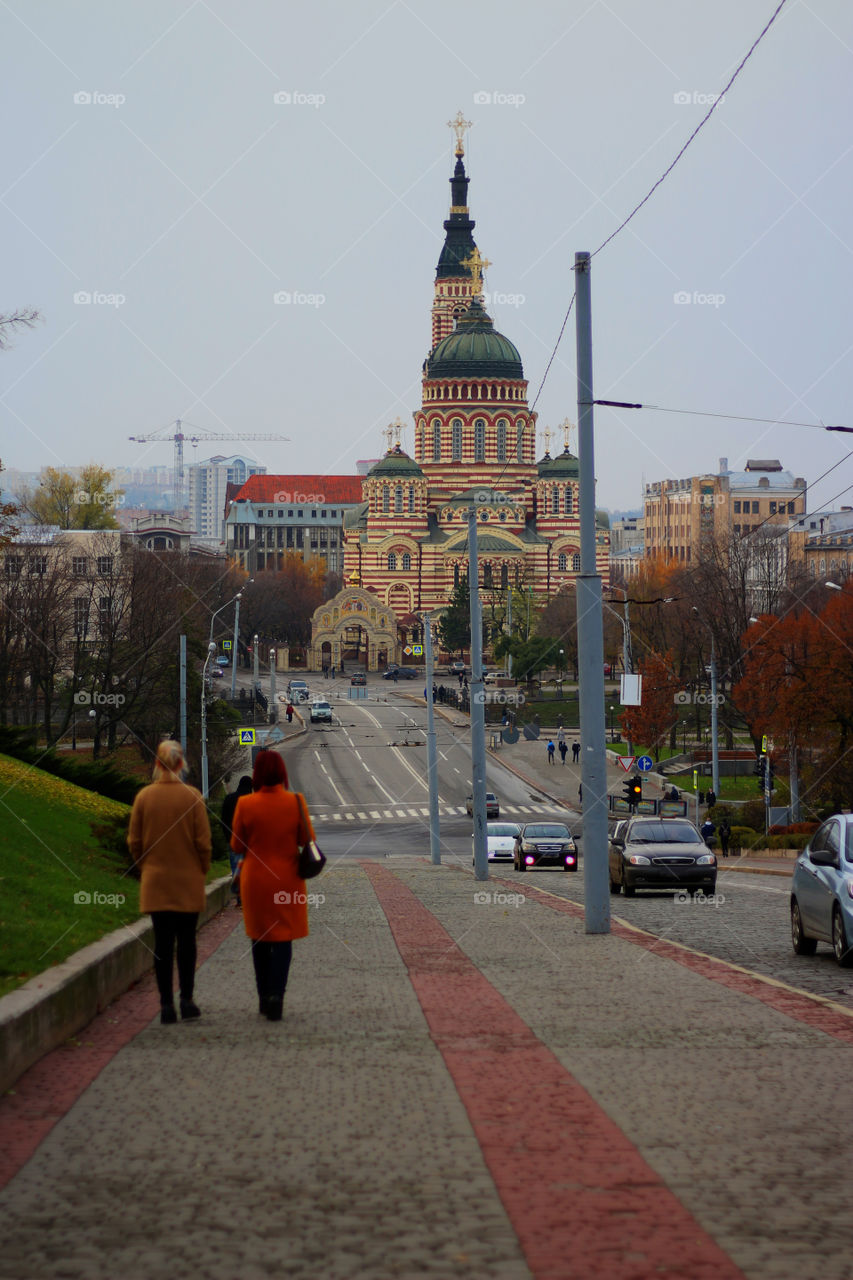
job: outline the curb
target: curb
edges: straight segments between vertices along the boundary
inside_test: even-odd
[[[130,926],[125,926],[92,943],[0,999],[0,1093],[7,1091],[32,1064],[73,1036],[152,967],[153,931],[149,918],[143,917]],[[231,876],[224,876],[206,887],[207,902],[198,922],[200,927],[223,909],[230,897]]]

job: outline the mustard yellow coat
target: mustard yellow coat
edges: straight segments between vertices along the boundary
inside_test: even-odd
[[[205,802],[199,790],[182,782],[156,781],[142,789],[134,799],[127,843],[134,861],[141,869],[140,910],[144,913],[158,911],[201,912],[205,905],[205,882],[211,859],[211,837]]]

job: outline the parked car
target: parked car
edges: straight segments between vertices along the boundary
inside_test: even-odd
[[[320,699],[315,699],[312,703],[310,713],[310,722],[313,723],[323,722],[331,724],[332,720],[332,710],[330,705],[327,701]]]
[[[448,668],[449,674],[457,675],[466,673],[467,667],[463,661],[458,660],[451,663]]]
[[[853,814],[839,814],[828,818],[819,828],[795,862],[792,879],[790,904],[792,946],[797,955],[814,955],[819,940],[831,944],[837,963],[843,967],[853,967]]]
[[[356,672],[351,676],[350,681],[351,686],[365,686],[367,682],[365,672]]]
[[[565,824],[552,822],[534,822],[523,825],[515,841],[513,861],[516,870],[524,872],[539,866],[557,866],[567,871],[577,871],[577,848],[571,832]]]
[[[486,792],[486,820],[499,818],[500,814],[498,800],[495,794]],[[466,809],[469,816],[473,816],[474,808],[474,804],[473,793],[466,798]]]
[[[226,667],[230,665],[230,658],[224,656],[220,656],[215,659],[216,665]]]
[[[287,688],[287,695],[290,701],[294,704],[307,702],[310,696],[309,688],[306,681],[299,679],[293,679],[289,681]]]
[[[718,860],[708,847],[694,824],[685,818],[666,818],[638,816],[625,821],[624,830],[612,837],[609,849],[609,876],[611,893],[616,894],[621,890],[627,896],[633,896],[637,889],[687,889],[691,895],[700,892],[711,894],[715,892]]]
[[[487,857],[489,862],[506,861],[513,861],[515,840],[521,829],[519,824],[512,823],[488,822],[486,829]],[[472,854],[472,864],[474,859]]]
[[[422,672],[419,673],[415,668],[401,666],[397,668],[396,673],[398,679],[405,679],[409,680],[417,678]]]

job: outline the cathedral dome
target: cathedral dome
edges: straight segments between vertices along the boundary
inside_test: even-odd
[[[386,453],[384,457],[373,466],[368,473],[368,478],[402,479],[407,477],[416,478],[423,478],[424,473],[416,462],[404,452],[398,444]]]
[[[539,480],[556,480],[579,479],[579,460],[567,448],[554,459],[548,454],[538,463],[537,472]]]
[[[465,314],[458,319],[454,331],[438,343],[426,361],[426,377],[431,378],[456,378],[477,377],[523,379],[523,369],[520,354],[511,341],[495,330],[493,322],[478,299],[474,299]]]

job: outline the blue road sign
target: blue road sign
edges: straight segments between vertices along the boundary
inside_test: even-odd
[[[653,765],[653,761],[651,757],[647,755],[645,755],[638,758],[636,762],[636,767],[641,771],[648,771],[652,769]]]

